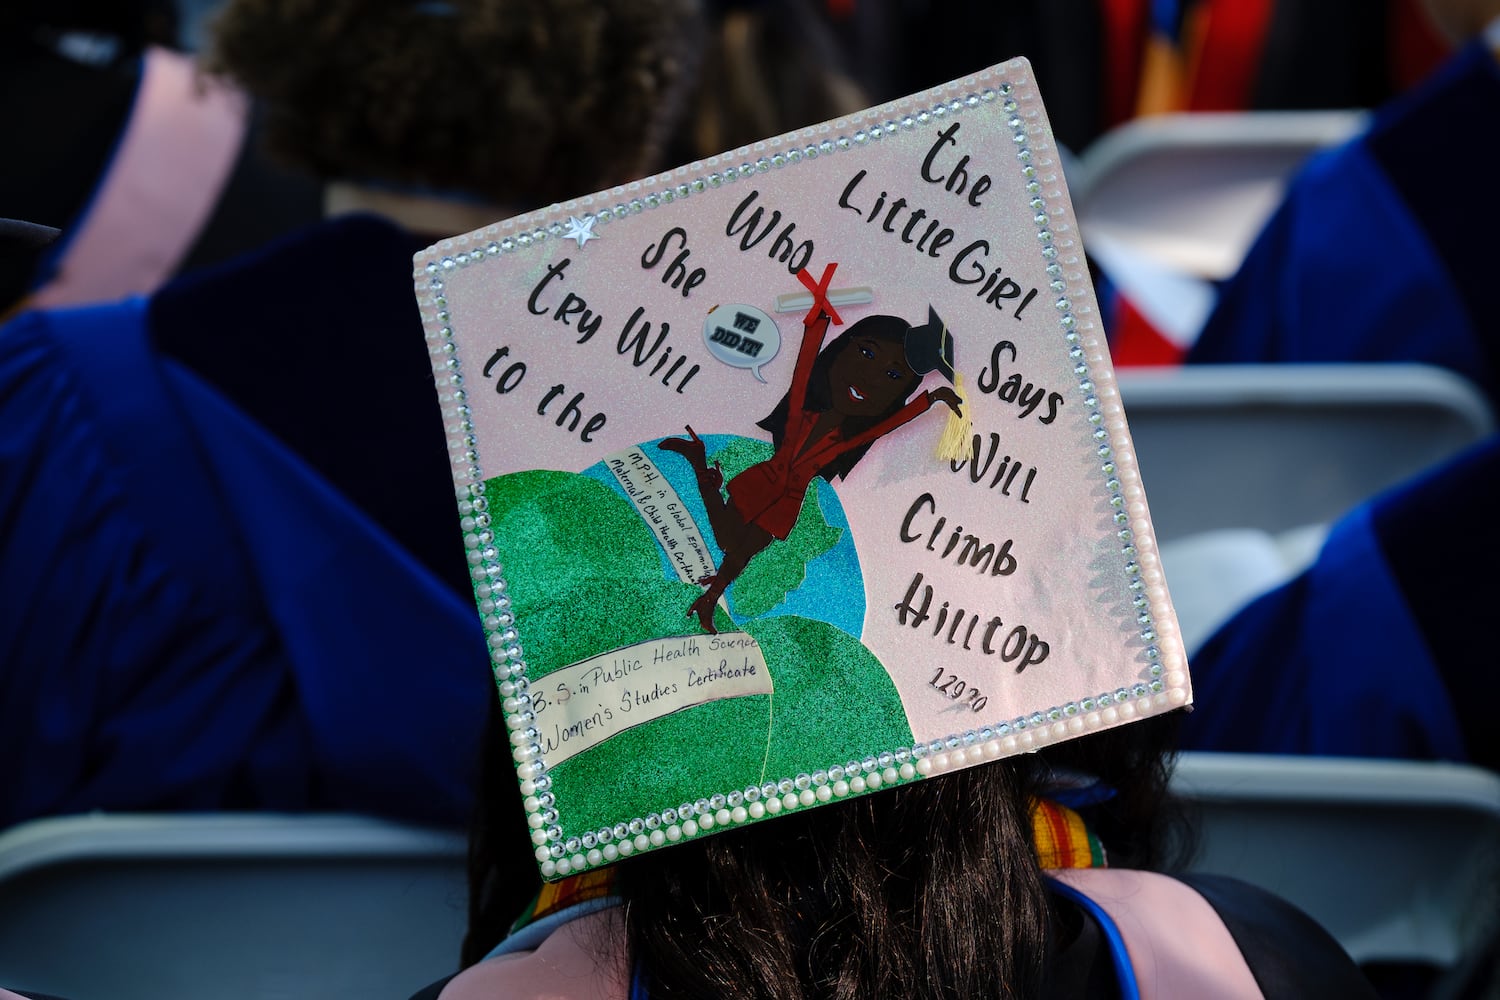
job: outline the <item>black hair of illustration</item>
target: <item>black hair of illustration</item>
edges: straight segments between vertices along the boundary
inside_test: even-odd
[[[851,348],[857,336],[904,344],[911,325],[906,321],[890,315],[873,315],[858,320],[822,349],[814,364],[806,390],[805,411],[825,411],[831,406],[829,370],[834,361],[843,351]],[[900,410],[920,384],[925,373],[916,371],[899,394],[883,412],[867,417],[849,417],[845,423],[847,436],[851,437],[877,425]],[[756,424],[771,434],[773,446],[779,448],[784,438],[788,414],[790,389],[769,414]],[[818,474],[828,482],[846,477],[871,446],[867,444],[839,456]]]

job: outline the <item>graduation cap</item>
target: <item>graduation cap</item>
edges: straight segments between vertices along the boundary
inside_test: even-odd
[[[444,240],[416,256],[413,278],[449,442],[460,519],[536,863],[545,880],[571,877],[634,855],[1108,730],[1191,702],[1187,664],[1118,395],[1065,183],[1029,65],[1020,59],[869,111]],[[801,428],[776,445],[758,424],[783,393],[805,395],[829,331],[814,314],[786,359],[769,350],[776,312],[838,311],[898,338],[909,370],[946,377],[963,413],[950,416],[916,400],[862,430],[801,407]],[[930,188],[954,228],[917,239],[857,193],[863,177],[893,193],[956,170],[988,165],[986,199]],[[1054,288],[1062,310],[1019,311],[1023,301],[974,284],[1000,272],[977,234],[1004,239],[1006,279],[1019,288]],[[1017,407],[1011,389],[963,393],[994,378],[1067,399],[1040,416]],[[846,453],[845,428],[867,436],[858,475],[812,481]],[[719,329],[763,343],[754,354],[709,350]],[[832,289],[835,255],[867,285]],[[715,304],[758,325],[720,324]],[[592,220],[594,240],[571,237]],[[805,290],[779,296],[791,276]]]
[[[928,322],[920,326],[912,326],[905,335],[904,344],[906,360],[914,372],[922,376],[937,369],[951,384],[955,378],[953,343],[951,334],[930,304]]]

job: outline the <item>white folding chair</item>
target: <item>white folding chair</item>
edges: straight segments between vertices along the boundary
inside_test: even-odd
[[[81,1000],[245,1000],[275,997],[363,998],[405,996],[455,970],[466,920],[464,835],[342,815],[205,814],[125,815],[104,814],[37,820],[0,832],[0,985]]]
[[[1369,117],[1363,111],[1279,111],[1230,113],[1183,113],[1136,118],[1110,131],[1086,149],[1068,178],[1084,242],[1093,250],[1096,243],[1140,254],[1185,274],[1219,280],[1234,273],[1249,246],[1283,196],[1288,179],[1312,152],[1348,139],[1363,128]]]
[[[1232,875],[1276,892],[1318,920],[1358,962],[1413,962],[1448,968],[1500,928],[1500,776],[1474,766],[1433,762],[1204,753],[1183,754],[1172,785],[1199,820],[1200,849],[1194,869]]]
[[[1117,377],[1158,539],[1166,540],[1223,528],[1252,528],[1274,533],[1332,521],[1382,489],[1405,480],[1494,432],[1494,420],[1484,396],[1468,381],[1444,369],[1410,364],[1201,365],[1162,369],[1122,368]]]

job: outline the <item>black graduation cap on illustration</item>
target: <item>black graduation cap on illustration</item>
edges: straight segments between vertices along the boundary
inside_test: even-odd
[[[929,315],[927,324],[909,327],[904,339],[905,358],[913,371],[922,376],[937,369],[951,384],[955,378],[953,344],[952,337],[933,307],[929,304]]]

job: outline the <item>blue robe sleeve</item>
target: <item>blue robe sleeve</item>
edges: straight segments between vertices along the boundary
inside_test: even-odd
[[[347,809],[456,825],[468,819],[474,766],[492,686],[476,612],[412,560],[348,500],[190,372],[152,353],[140,301],[118,305],[24,315],[0,331],[0,770],[0,826],[36,816],[96,809]]]
[[[1184,749],[1467,761],[1500,768],[1500,753],[1488,712],[1500,690],[1487,623],[1500,598],[1500,579],[1493,571],[1496,545],[1483,528],[1491,500],[1500,489],[1500,435],[1416,480],[1363,504],[1335,524],[1316,562],[1300,576],[1249,604],[1212,635],[1192,660],[1196,709],[1184,719],[1181,735]]]
[[[1403,361],[1439,365],[1466,376],[1500,405],[1500,314],[1494,309],[1491,240],[1500,225],[1500,199],[1493,180],[1500,168],[1500,130],[1475,125],[1500,118],[1500,68],[1486,47],[1475,42],[1424,85],[1381,110],[1367,133],[1313,158],[1294,179],[1280,205],[1230,281],[1186,359],[1188,363],[1353,362]]]

